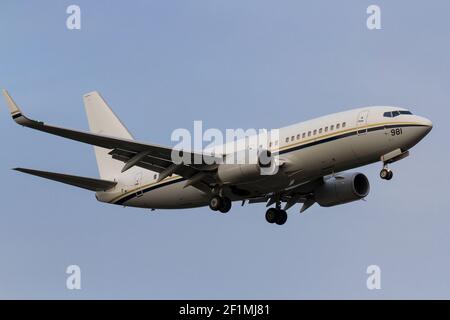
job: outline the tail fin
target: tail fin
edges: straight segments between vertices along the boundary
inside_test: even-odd
[[[130,133],[110,108],[98,92],[94,91],[86,94],[83,97],[85,107],[90,129],[91,133],[107,135],[120,138],[134,140]],[[94,146],[95,153],[99,172],[101,179],[112,179],[120,173],[123,166],[123,163],[117,160],[112,159],[111,155],[108,154],[110,150],[100,147]]]

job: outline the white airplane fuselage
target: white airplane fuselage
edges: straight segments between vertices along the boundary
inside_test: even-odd
[[[297,187],[324,176],[362,166],[382,160],[383,156],[394,151],[405,152],[411,148],[430,132],[432,125],[431,121],[423,117],[411,114],[406,109],[386,106],[355,109],[328,115],[311,120],[280,128],[278,141],[273,141],[269,149],[285,163],[287,170],[283,167],[274,175],[260,176],[259,179],[242,182],[242,189],[251,190],[250,193],[244,193],[228,191],[226,195],[233,201],[246,199]],[[97,200],[125,206],[160,209],[188,208],[208,205],[211,195],[203,192],[192,186],[185,187],[186,179],[175,175],[158,182],[158,173],[138,167],[134,167],[122,175],[113,189],[96,193]]]

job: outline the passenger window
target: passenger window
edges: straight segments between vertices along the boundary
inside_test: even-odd
[[[330,131],[334,130],[334,125],[331,125],[330,127]]]
[[[326,132],[328,132],[328,126],[326,126],[324,130]]]
[[[289,137],[286,138],[286,143],[290,142],[289,141]]]
[[[336,129],[339,129],[340,128],[340,124],[339,123],[336,125]]]
[[[295,137],[296,136],[292,136],[291,139],[291,141],[294,141]]]
[[[317,131],[316,128],[313,132],[313,135],[316,135]]]
[[[297,134],[297,140],[301,139],[300,138],[300,134]]]
[[[308,131],[308,137],[312,136],[311,135],[311,131]]]
[[[322,132],[322,128],[319,129],[319,134],[323,133]]]
[[[157,174],[154,174],[154,177],[153,177],[156,181],[157,178]]]
[[[302,135],[303,140],[304,139],[306,135],[305,131]]]
[[[342,124],[342,128],[345,128],[346,126],[346,122],[343,122]]]

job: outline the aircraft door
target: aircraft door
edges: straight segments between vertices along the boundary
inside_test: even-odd
[[[366,125],[367,125],[369,111],[368,110],[364,110],[360,112],[359,111],[356,124],[357,130],[357,134],[359,135],[363,135],[367,134],[367,129]]]

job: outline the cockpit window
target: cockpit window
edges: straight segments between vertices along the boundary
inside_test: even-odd
[[[399,111],[386,112],[382,115],[385,117],[396,117],[400,115],[412,115],[412,113],[410,111],[406,110],[397,110]]]

